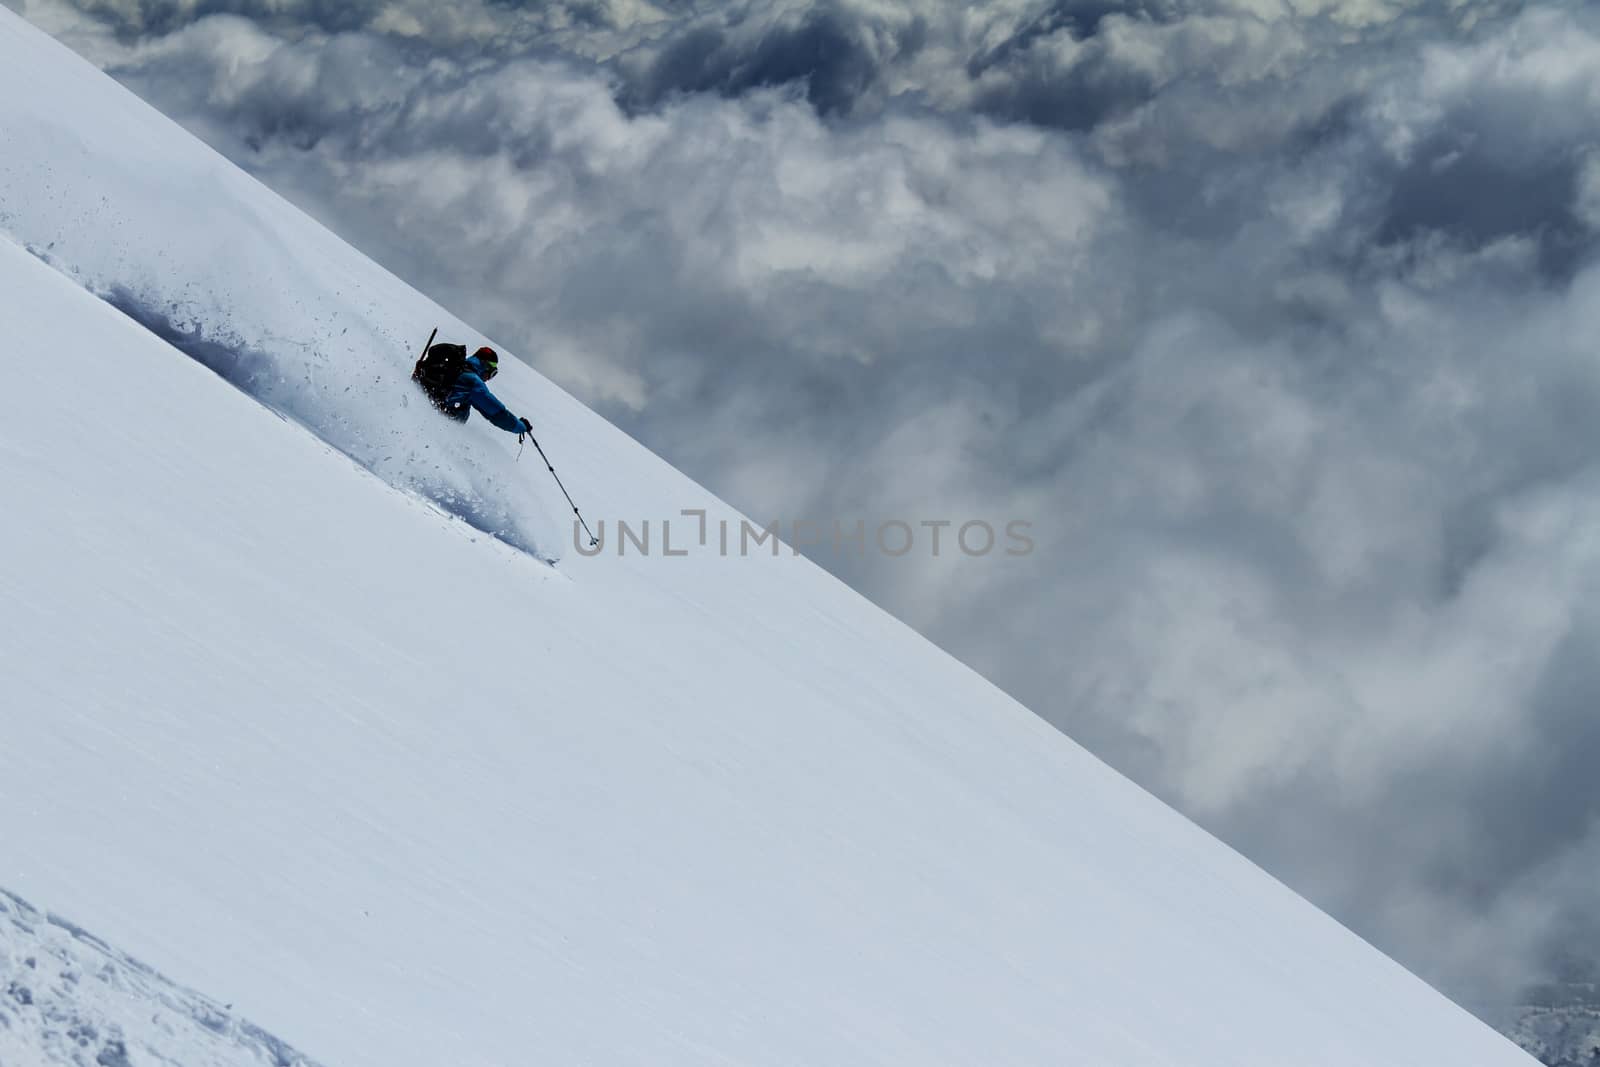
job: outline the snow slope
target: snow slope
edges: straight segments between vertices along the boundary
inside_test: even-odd
[[[583,556],[567,549],[564,507],[541,467],[480,422],[463,431],[404,401],[411,346],[436,321],[466,340],[470,332],[9,12],[0,9],[0,288],[0,331],[12,340],[0,450],[0,886],[82,923],[119,948],[242,1012],[329,1067],[554,1063],[1260,1065],[1528,1064],[1513,1046],[804,559]],[[515,411],[528,414],[587,514],[647,518],[720,503],[524,367],[495,383]],[[202,327],[210,362],[269,408],[133,322],[90,290],[175,329]],[[553,569],[480,530],[566,557]]]
[[[176,985],[144,965],[120,953],[60,916],[48,915],[0,889],[0,1064],[24,1065],[42,1061],[79,1067],[123,1067],[165,1062],[190,1067],[235,1067],[242,1064],[270,1064],[274,1067],[319,1067],[292,1047],[232,1013],[231,1007]]]

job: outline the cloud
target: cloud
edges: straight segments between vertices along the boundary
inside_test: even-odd
[[[438,46],[468,42],[482,44],[508,38],[518,41],[566,27],[605,29],[664,17],[647,3],[616,0],[576,0],[530,3],[513,0],[470,0],[461,4],[441,5],[425,0],[82,0],[72,6],[124,38],[169,34],[197,21],[215,15],[238,16],[297,37],[308,32],[333,33],[363,31],[401,38],[427,38]]]
[[[1596,788],[1585,767],[1600,679],[1591,668],[1600,379],[1589,339],[1600,335],[1600,16],[1583,4],[1211,2],[739,5],[250,2],[191,4],[32,1],[26,12],[390,267],[482,327],[744,510],[760,517],[1033,520],[1039,551],[1024,559],[911,556],[899,561],[818,550],[821,561],[1432,980],[1459,996],[1497,995],[1550,966],[1552,944],[1595,935]]]
[[[661,43],[637,49],[619,64],[628,84],[623,99],[634,107],[655,107],[671,95],[711,91],[734,97],[754,89],[802,82],[807,99],[821,115],[849,112],[876,84],[886,64],[918,48],[926,25],[907,12],[883,12],[891,18],[871,22],[857,17],[844,4],[832,3],[777,12],[769,19],[702,17]]]

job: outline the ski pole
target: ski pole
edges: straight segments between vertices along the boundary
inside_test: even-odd
[[[598,540],[589,529],[578,508],[565,488],[558,475],[533,434],[529,431],[527,436],[541,457],[572,508],[586,534],[590,535],[590,547],[598,545]]]

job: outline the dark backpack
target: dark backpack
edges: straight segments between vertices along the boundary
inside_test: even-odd
[[[466,404],[449,405],[447,399],[461,373],[466,369],[467,352],[465,346],[459,344],[439,343],[431,346],[417,362],[411,379],[420,385],[435,407],[453,418],[464,419],[467,413]]]

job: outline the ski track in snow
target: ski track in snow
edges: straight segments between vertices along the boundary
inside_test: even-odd
[[[566,510],[539,477],[543,469],[520,459],[514,439],[476,419],[469,430],[438,416],[408,379],[417,352],[375,317],[318,308],[330,295],[297,270],[311,253],[260,253],[257,258],[273,262],[277,300],[256,307],[249,294],[258,281],[240,266],[201,266],[154,278],[129,269],[116,253],[119,223],[107,221],[102,237],[85,243],[79,224],[56,219],[42,225],[43,234],[15,231],[16,217],[4,216],[0,230],[35,257],[281,417],[295,423],[388,484],[547,564],[559,561]],[[500,376],[511,390],[501,395],[519,412],[537,413],[514,383],[522,376],[508,365]],[[441,324],[441,338],[477,336],[435,307],[431,318]],[[166,251],[181,258],[181,242],[174,239]],[[92,198],[86,189],[61,201]]]
[[[318,1067],[317,1063],[265,1030],[231,1013],[229,1007],[170,981],[150,967],[122,953],[60,916],[43,912],[0,887],[0,1067],[30,1067],[41,1062],[86,1067],[142,1067],[156,1064],[177,1067]]]
[[[337,435],[324,435],[315,421],[306,422],[300,413],[285,409],[270,399],[279,370],[275,357],[239,338],[195,324],[184,325],[139,294],[119,284],[104,289],[86,285],[87,290],[154,335],[213,372],[281,418],[302,426],[335,452],[441,512],[551,567],[561,558],[545,550],[523,531],[504,506],[446,479],[431,478],[421,464],[386,474],[382,466],[393,458],[385,455],[380,460],[339,444]],[[25,249],[45,264],[81,283],[75,273],[54,260],[48,250],[30,245]]]
[[[382,465],[393,457],[378,457],[339,444],[339,435],[324,433],[315,418],[306,422],[306,412],[286,408],[270,400],[279,372],[273,355],[199,323],[185,326],[127,287],[115,285],[106,290],[90,289],[100,298],[173,347],[204,366],[281,417],[300,424],[340,454],[382,478]],[[413,464],[385,478],[395,487],[412,493],[446,514],[546,564],[553,565],[560,559],[541,549],[532,536],[524,531],[508,509],[480,491],[465,489],[446,480],[430,477],[421,465]],[[46,254],[40,259],[59,270]]]

